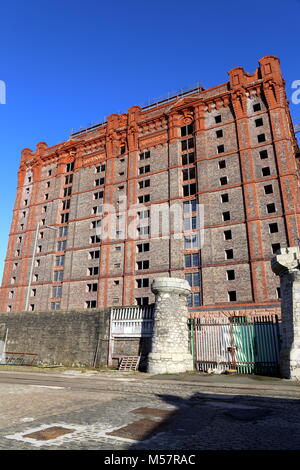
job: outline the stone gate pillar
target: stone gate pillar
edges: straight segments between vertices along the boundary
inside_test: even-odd
[[[271,263],[273,272],[280,277],[281,303],[282,327],[282,341],[280,357],[280,365],[281,377],[286,378],[300,380],[300,251],[298,247],[282,248],[279,253],[273,258]]]
[[[153,373],[176,373],[185,372],[193,369],[193,361],[189,346],[189,332],[187,322],[188,316],[187,301],[187,296],[191,293],[191,288],[186,280],[174,278],[158,278],[153,281],[151,288],[155,295],[154,326],[151,351],[148,357],[148,372]]]

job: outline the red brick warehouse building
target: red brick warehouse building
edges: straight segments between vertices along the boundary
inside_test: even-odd
[[[192,295],[189,301],[192,310],[222,310],[234,307],[266,310],[279,305],[279,281],[271,271],[270,260],[279,248],[296,245],[298,236],[297,221],[299,217],[299,183],[296,160],[298,146],[294,133],[279,62],[276,57],[268,56],[259,61],[259,67],[252,76],[239,67],[229,70],[229,82],[206,90],[198,88],[146,107],[132,106],[125,115],[112,114],[103,123],[72,134],[68,140],[52,147],[40,142],[35,151],[23,149],[18,176],[18,184],[1,291],[1,311],[45,310],[58,309],[63,310],[152,303],[154,299],[150,286],[153,279],[161,276],[186,277],[192,286]],[[136,214],[141,224],[139,239],[133,240],[125,236],[115,240],[102,240],[97,231],[103,212],[103,204],[112,204],[117,208],[120,197],[127,195],[127,208],[135,204],[142,204],[143,209]],[[148,206],[175,202],[184,205],[184,225],[190,232],[182,239],[146,239],[142,237],[150,230]],[[204,205],[204,244],[201,250],[194,243],[196,201]],[[119,219],[128,218],[124,208],[119,207],[116,214]]]

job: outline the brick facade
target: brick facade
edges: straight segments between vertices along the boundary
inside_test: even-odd
[[[271,55],[260,60],[258,69],[252,76],[239,67],[229,71],[229,82],[207,90],[197,89],[144,108],[133,106],[126,114],[109,116],[106,122],[71,135],[69,140],[51,147],[41,141],[34,152],[28,148],[22,151],[17,191],[1,290],[0,311],[25,311],[37,223],[40,223],[28,302],[28,310],[75,309],[124,305],[155,301],[150,286],[153,278],[170,276],[180,278],[193,273],[191,311],[215,306],[226,311],[233,305],[248,307],[279,305],[278,292],[279,282],[271,271],[270,261],[276,248],[295,245],[298,237],[297,220],[299,216],[299,183],[296,160],[297,145],[291,122],[279,60]],[[185,240],[156,238],[133,240],[125,233],[132,220],[126,211],[143,200],[142,212],[158,204],[182,203],[194,199],[204,206],[204,244],[201,250],[183,245]],[[113,204],[120,222],[118,239],[98,240],[96,224],[105,212],[105,204]],[[142,243],[149,243],[147,251],[138,249]],[[140,218],[141,227],[147,227],[147,218]],[[127,196],[126,205],[122,205],[122,196]],[[97,207],[102,205],[102,213],[97,213]],[[192,211],[184,216],[196,216]],[[192,256],[199,253],[199,261]]]

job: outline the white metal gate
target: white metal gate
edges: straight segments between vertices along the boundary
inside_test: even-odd
[[[131,338],[152,337],[153,329],[153,323],[154,305],[150,305],[146,306],[120,307],[111,308],[110,327],[109,354],[108,361],[108,365],[111,366],[114,353],[114,343],[117,338]]]

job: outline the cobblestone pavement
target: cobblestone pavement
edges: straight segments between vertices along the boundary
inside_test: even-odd
[[[300,387],[276,387],[260,384],[254,387],[243,384],[205,383],[185,383],[167,380],[143,380],[131,376],[107,377],[92,376],[88,377],[62,375],[27,374],[0,372],[0,449],[37,449],[136,450],[140,449],[155,450],[300,450]],[[53,426],[63,427],[73,432],[47,441],[39,440],[23,436]],[[144,434],[144,441],[138,441],[126,430],[111,437],[108,433],[126,426],[133,422],[131,429],[132,433]],[[169,410],[169,416],[162,418],[152,411],[132,412],[140,408]],[[150,420],[155,429],[154,435],[147,435],[147,426]]]

